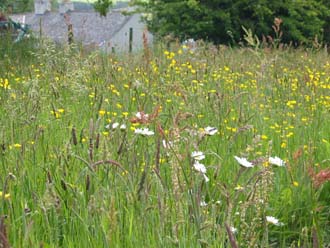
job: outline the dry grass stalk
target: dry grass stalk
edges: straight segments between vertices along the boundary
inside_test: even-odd
[[[86,191],[89,191],[90,187],[90,178],[89,174],[87,174],[86,179]]]
[[[77,143],[77,139],[76,130],[74,126],[72,129],[72,141],[74,145],[77,145],[78,141]]]
[[[4,222],[6,217],[5,216],[1,216],[0,219],[0,247],[3,248],[10,248],[10,245],[8,239],[7,230],[6,226]]]
[[[247,199],[241,206],[241,217],[242,221],[240,230],[241,230],[242,239],[243,243],[241,245],[244,247],[255,247],[261,245],[256,242],[260,242],[266,239],[266,237],[261,237],[259,230],[266,228],[264,220],[265,216],[265,212],[264,212],[268,205],[269,199],[270,194],[272,190],[273,180],[273,172],[271,167],[266,167],[257,175],[255,179],[250,191]],[[263,235],[267,235],[267,232],[263,232]],[[252,178],[256,176],[253,174]]]
[[[93,161],[93,150],[94,146],[93,142],[94,134],[94,124],[93,119],[90,119],[89,132],[90,136],[89,137],[89,157],[90,161]]]
[[[229,241],[231,245],[232,248],[238,248],[237,241],[236,243],[235,237],[230,227],[227,223],[225,223],[225,227],[229,237]]]
[[[170,147],[173,155],[169,158],[169,162],[172,168],[171,173],[172,187],[172,191],[174,196],[176,208],[177,216],[177,224],[173,231],[176,238],[177,239],[181,223],[184,223],[184,215],[182,205],[180,200],[182,199],[183,190],[185,187],[185,182],[183,172],[180,164],[184,158],[180,154],[180,148],[178,144],[180,143],[181,136],[180,134],[183,129],[180,129],[179,125],[181,121],[185,120],[193,115],[189,113],[178,113],[173,120],[173,128],[170,133],[171,146]]]

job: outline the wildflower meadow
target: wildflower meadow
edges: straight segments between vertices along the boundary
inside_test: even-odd
[[[168,46],[160,44],[133,54],[105,54],[99,51],[87,52],[76,45],[61,47],[45,40],[24,44],[2,44],[0,64],[0,218],[0,247],[327,247],[330,243],[330,58],[325,49],[308,49],[278,48],[266,49],[218,47],[202,43],[195,47],[175,43]]]

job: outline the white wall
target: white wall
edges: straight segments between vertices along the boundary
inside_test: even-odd
[[[140,21],[141,14],[135,14],[130,17],[130,18],[116,34],[110,39],[109,44],[109,49],[114,48],[116,52],[117,51],[124,52],[129,51],[129,31],[131,27],[133,30],[133,39],[132,50],[133,52],[139,50],[144,47],[143,46],[143,34],[146,30],[146,25]],[[148,44],[152,46],[153,38],[152,33],[146,32],[147,36]]]

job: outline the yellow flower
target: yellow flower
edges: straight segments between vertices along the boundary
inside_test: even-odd
[[[8,79],[5,79],[4,81],[3,88],[6,89],[10,89],[11,88],[9,84]]]
[[[105,115],[106,111],[104,110],[99,110],[99,114],[101,117]]]
[[[13,145],[15,148],[21,148],[22,146],[23,145],[17,143]]]
[[[289,137],[293,136],[293,132],[289,132],[286,136],[286,137],[290,138]]]
[[[9,193],[7,194],[3,194],[2,190],[1,192],[0,190],[0,198],[4,197],[4,199],[9,199],[10,198],[10,194]]]
[[[55,111],[52,111],[50,112],[54,115],[56,119],[60,118],[60,116],[59,112]]]
[[[238,190],[243,190],[244,188],[240,185],[239,184],[233,189]]]
[[[292,101],[288,101],[286,104],[288,107],[293,108],[295,104],[296,106],[297,102],[294,100],[290,100]]]
[[[269,161],[264,161],[263,164],[264,167],[268,167],[269,165]]]
[[[293,186],[298,187],[299,185],[300,184],[296,181],[294,181],[293,184]]]
[[[131,125],[130,130],[135,131],[136,129],[133,125],[132,127]]]

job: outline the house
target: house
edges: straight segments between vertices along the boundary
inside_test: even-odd
[[[132,40],[131,47],[133,52],[143,48],[143,35],[144,31],[149,44],[152,44],[153,38],[152,34],[146,31],[146,26],[141,20],[141,14],[136,13],[131,15],[125,15],[122,13],[131,11],[133,9],[125,7],[126,8],[113,9],[104,17],[100,16],[100,14],[89,8],[89,9],[80,10],[76,8],[74,11],[70,11],[65,14],[47,11],[43,14],[29,13],[11,16],[12,19],[19,22],[24,18],[26,23],[34,33],[37,36],[47,37],[58,43],[66,43],[68,40],[68,25],[72,26],[74,41],[82,44],[86,46],[98,48],[108,52],[115,51],[122,52],[129,51],[130,43],[129,39],[131,34]]]

